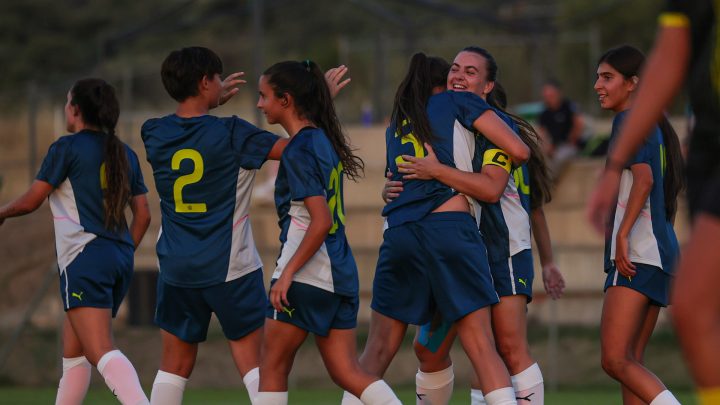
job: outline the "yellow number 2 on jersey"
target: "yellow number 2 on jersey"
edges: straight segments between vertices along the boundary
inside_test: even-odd
[[[179,213],[203,213],[208,211],[205,203],[187,203],[183,201],[182,190],[185,186],[199,182],[203,175],[204,169],[204,165],[202,157],[198,151],[191,149],[183,149],[178,151],[173,155],[171,165],[172,170],[179,170],[181,161],[189,159],[194,163],[194,169],[192,173],[178,177],[173,186],[173,192],[175,204],[175,211]]]

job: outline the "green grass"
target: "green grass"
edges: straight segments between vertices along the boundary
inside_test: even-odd
[[[621,403],[619,389],[600,389],[596,388],[582,389],[575,388],[546,393],[545,403],[549,405],[604,405]],[[185,394],[184,404],[188,405],[213,404],[248,404],[247,393],[241,389],[188,389]],[[0,387],[0,405],[29,405],[54,403],[55,389],[49,388],[26,388]],[[341,393],[340,389],[304,389],[304,390],[290,390],[290,404],[306,405],[340,404]],[[107,389],[94,388],[89,391],[85,404],[118,404],[118,402]],[[469,404],[469,392],[462,388],[456,387],[456,391],[451,404]],[[415,404],[414,392],[410,389],[401,389],[397,392],[403,404]],[[695,402],[690,392],[677,390],[675,394],[683,405],[693,405]]]

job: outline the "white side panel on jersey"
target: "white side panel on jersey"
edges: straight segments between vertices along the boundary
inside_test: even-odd
[[[277,262],[277,266],[272,278],[276,279],[280,277],[285,267],[297,250],[303,238],[310,223],[310,216],[302,201],[292,201],[289,212],[291,220],[287,234],[287,238],[283,246],[280,257]],[[311,285],[330,292],[335,292],[333,282],[331,262],[327,250],[326,246],[324,242],[318,250],[293,277],[293,281],[300,282]]]
[[[250,201],[256,170],[246,170],[241,168],[238,173],[236,189],[236,197],[235,210],[233,215],[232,236],[228,271],[225,282],[237,279],[263,266],[262,262],[254,242],[249,216],[249,211]]]
[[[514,176],[511,175],[501,198],[500,203],[505,221],[508,228],[509,242],[509,251],[511,256],[527,249],[531,249],[531,239],[530,220],[527,212],[522,205],[517,187],[515,183]]]
[[[89,233],[84,231],[84,227],[80,224],[80,218],[71,182],[67,179],[49,195],[49,201],[52,213],[53,214],[58,265],[61,272],[64,272],[69,264],[81,253],[86,245],[97,237],[95,234]]]
[[[454,124],[453,133],[453,157],[457,169],[468,172],[473,172],[472,162],[475,151],[475,135],[463,126],[457,119]],[[479,228],[481,213],[481,204],[472,197],[466,196],[471,210],[471,213],[474,217]]]
[[[659,246],[654,234],[652,224],[650,198],[648,197],[637,219],[631,229],[628,240],[629,246],[629,258],[631,262],[642,263],[662,268],[662,263],[659,250]],[[611,260],[615,260],[616,248],[616,236],[626,210],[628,199],[633,183],[633,178],[632,173],[629,169],[625,169],[622,173],[612,235],[610,256]]]

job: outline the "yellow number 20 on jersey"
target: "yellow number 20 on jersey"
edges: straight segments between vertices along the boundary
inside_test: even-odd
[[[199,182],[203,175],[204,169],[204,165],[202,157],[198,151],[191,149],[183,149],[178,151],[173,155],[171,165],[172,170],[179,170],[181,161],[188,159],[192,161],[194,165],[194,169],[192,173],[178,177],[173,186],[173,193],[175,204],[175,211],[179,213],[203,213],[208,211],[205,203],[187,203],[183,201],[182,190],[185,186]]]

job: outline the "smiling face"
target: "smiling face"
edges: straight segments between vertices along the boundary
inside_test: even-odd
[[[625,110],[629,108],[631,103],[631,97],[637,86],[637,77],[634,76],[630,79],[626,79],[621,73],[605,62],[598,64],[597,73],[597,79],[594,88],[597,94],[601,108],[613,111],[617,113]]]
[[[447,79],[447,89],[455,91],[469,91],[485,99],[488,93],[492,90],[494,83],[487,81],[487,61],[483,56],[474,52],[462,51],[455,57]]]
[[[267,77],[264,75],[259,78],[259,97],[256,107],[261,110],[266,117],[268,124],[276,124],[284,114],[287,106],[287,98],[278,98],[269,82]]]

